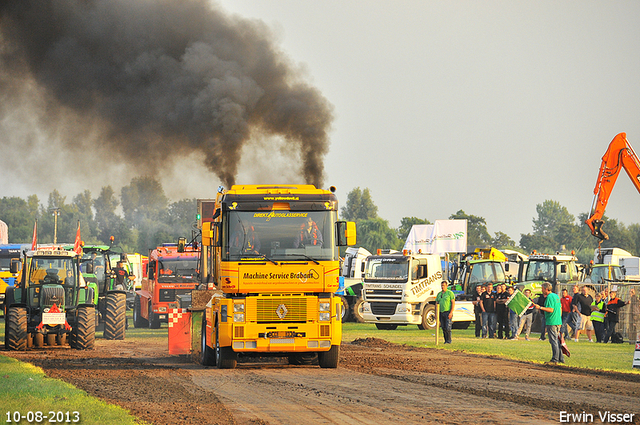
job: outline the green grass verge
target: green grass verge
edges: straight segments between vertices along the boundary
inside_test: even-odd
[[[125,410],[117,406],[110,405],[60,380],[46,377],[43,370],[28,363],[20,362],[12,358],[0,356],[0,398],[2,402],[1,421],[7,423],[37,423],[39,417],[36,412],[42,412],[40,423],[45,423],[53,417],[57,421],[62,418],[64,422],[90,424],[118,423],[123,424],[141,424]],[[33,416],[15,422],[17,413],[25,417],[29,412],[33,412]]]
[[[62,415],[65,423],[99,424],[111,423],[126,424],[145,424],[145,422],[134,417],[126,410],[118,406],[108,404],[97,398],[89,396],[86,392],[60,380],[47,377],[42,369],[25,362],[20,362],[12,358],[0,355],[0,400],[2,400],[2,410],[0,410],[0,423],[38,423],[35,412],[42,412],[44,418],[39,423],[48,423],[51,414]],[[34,416],[32,420],[23,419],[19,422],[14,422],[14,412],[18,412],[23,416],[30,412],[34,412]],[[146,338],[154,335],[146,335],[150,330],[136,330],[135,333],[140,333],[137,338]],[[4,320],[0,320],[0,337],[4,342],[4,333],[5,327]],[[79,412],[79,422],[74,421],[76,411]],[[95,337],[102,338],[102,332],[98,332]],[[61,416],[55,416],[57,422]]]
[[[385,331],[379,330],[372,324],[344,323],[343,328],[343,342],[350,342],[358,338],[365,338],[369,337],[378,338],[394,343],[417,347],[425,347],[436,348],[453,351],[457,350],[470,353],[494,356],[530,362],[541,363],[547,362],[551,357],[551,348],[548,340],[539,341],[540,333],[532,333],[529,341],[525,341],[523,336],[518,341],[491,339],[481,339],[475,338],[475,330],[471,327],[466,330],[452,330],[452,344],[444,345],[441,330],[439,339],[440,345],[435,345],[435,330],[423,331],[414,326],[399,327],[392,331]],[[610,344],[589,343],[587,339],[583,337],[579,342],[566,341],[571,357],[565,359],[567,366],[603,370],[608,370],[640,374],[640,369],[632,369],[635,346],[626,342],[622,344]]]

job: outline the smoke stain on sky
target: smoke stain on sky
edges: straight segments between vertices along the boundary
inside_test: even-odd
[[[333,108],[317,89],[305,82],[305,76],[279,49],[272,34],[261,22],[228,16],[205,0],[174,1],[170,0],[40,1],[28,0],[7,0],[0,5],[0,140],[3,146],[5,166],[28,161],[47,171],[53,180],[75,179],[83,189],[92,185],[92,177],[101,177],[100,186],[124,184],[137,175],[181,175],[174,169],[189,164],[185,159],[201,158],[196,170],[203,165],[227,187],[235,182],[241,163],[250,167],[246,176],[272,182],[284,175],[319,186],[324,184],[324,158],[329,148],[328,134],[333,118]],[[17,181],[36,180],[30,167],[17,167],[25,171],[16,176]],[[100,170],[118,171],[118,175],[106,181]],[[268,158],[271,148],[277,159],[273,164]],[[264,154],[254,154],[253,147]]]

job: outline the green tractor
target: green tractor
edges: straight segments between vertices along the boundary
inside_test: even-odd
[[[95,338],[95,307],[93,303],[93,289],[87,286],[81,276],[79,256],[74,251],[67,251],[60,248],[49,248],[27,252],[22,262],[12,264],[12,273],[21,273],[14,287],[7,288],[6,299],[5,332],[5,346],[8,350],[23,351],[31,347],[55,346],[68,344],[73,348],[86,350],[94,348]]]
[[[103,245],[84,245],[81,261],[81,269],[82,275],[88,286],[94,289],[94,302],[97,312],[97,327],[104,327],[104,338],[110,340],[123,340],[125,336],[126,323],[127,295],[132,293],[132,275],[127,279],[118,279],[117,275],[119,271],[116,265],[120,262],[127,263],[126,256],[120,248]]]

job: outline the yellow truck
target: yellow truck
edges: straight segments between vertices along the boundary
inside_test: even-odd
[[[268,186],[252,185],[248,186],[234,185],[228,190],[219,190],[211,217],[202,216],[202,238],[204,255],[211,257],[211,281],[208,288],[218,290],[207,306],[201,323],[201,364],[222,368],[235,368],[239,356],[267,357],[272,356],[288,357],[290,364],[309,364],[317,359],[321,368],[334,368],[338,365],[341,337],[341,298],[335,294],[339,285],[339,246],[354,245],[356,236],[355,222],[338,221],[338,204],[334,188],[323,190],[311,185]]]

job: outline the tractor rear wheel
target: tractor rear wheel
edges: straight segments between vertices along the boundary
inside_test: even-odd
[[[95,308],[92,306],[81,306],[77,308],[77,313],[75,327],[72,332],[71,340],[73,341],[72,347],[77,349],[84,350],[93,349],[95,345]]]
[[[106,309],[104,331],[104,338],[108,340],[124,340],[125,336],[126,316],[126,294],[122,293],[109,293],[106,297]]]
[[[7,309],[7,314],[5,317],[5,346],[8,350],[19,351],[26,351],[27,347],[27,313],[26,308],[20,307],[11,307]]]

